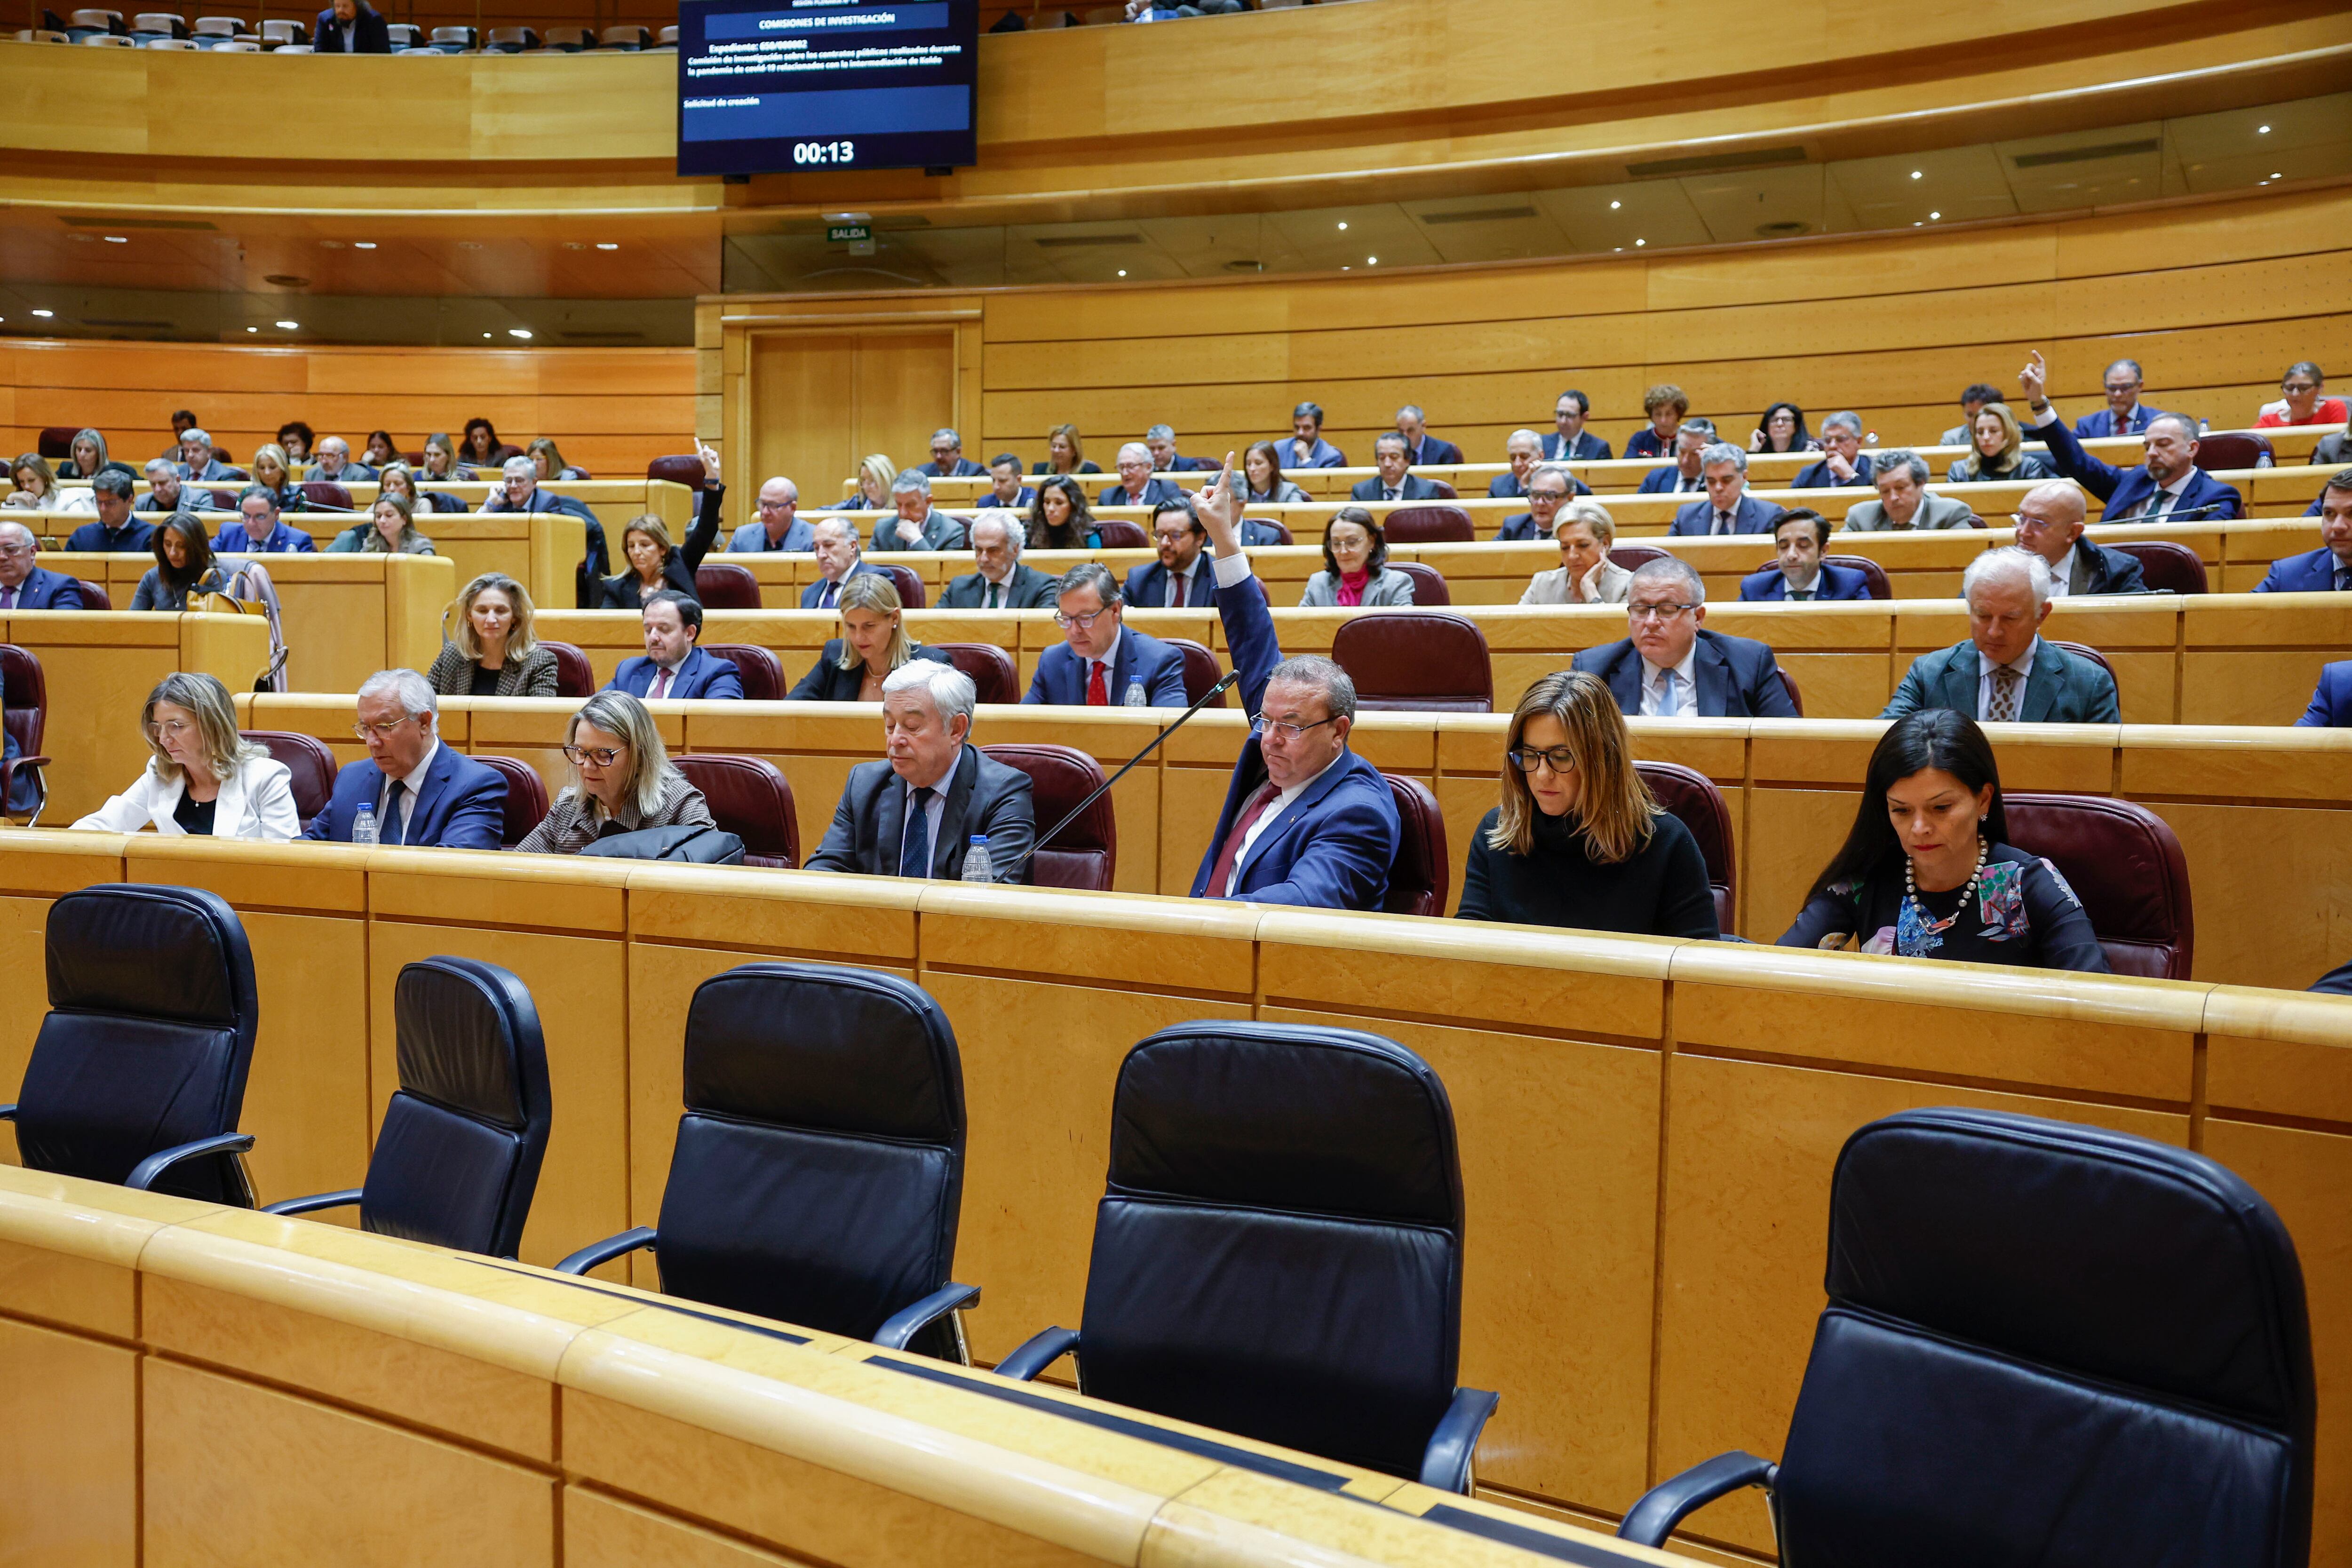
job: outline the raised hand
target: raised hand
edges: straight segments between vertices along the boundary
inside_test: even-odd
[[[1244,509],[1234,486],[1234,454],[1229,451],[1216,478],[1194,496],[1195,506],[1217,554],[1223,556],[1240,548],[1238,529]]]
[[[707,482],[717,482],[720,477],[720,458],[716,450],[709,445],[698,440],[697,450],[704,468]]]
[[[2020,371],[2018,379],[2030,405],[2039,405],[2046,401],[2047,369],[2042,354],[2037,350],[2030,353],[2028,363]]]

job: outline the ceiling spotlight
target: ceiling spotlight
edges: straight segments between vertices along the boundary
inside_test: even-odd
[[[257,333],[258,330],[257,326],[249,326],[246,329],[248,333]]]
[[[594,247],[601,251],[615,251],[620,247],[616,243],[609,242],[598,242]]]
[[[107,236],[103,237],[106,243],[120,244],[128,244],[127,237],[112,236]]]
[[[37,318],[46,319],[51,318],[54,314],[51,310],[44,309],[36,309],[31,311],[32,315]]]
[[[1924,171],[1915,170],[1911,172],[1910,177],[1916,181],[1924,177]]]
[[[1349,226],[1345,221],[1338,223],[1337,226],[1339,231],[1346,231]]]
[[[352,248],[363,250],[372,250],[377,248],[377,242],[352,242]]]
[[[1119,269],[1118,272],[1118,277],[1124,278],[1128,276],[1127,269]]]
[[[2266,134],[2270,132],[2273,128],[2267,124],[2263,124],[2257,127],[2257,134]]]
[[[2274,172],[2268,177],[2272,180],[2277,180],[2283,178],[2283,174],[2277,172]]]
[[[1622,202],[1618,200],[1612,200],[1610,204],[1611,210],[1619,210],[1622,205]]]
[[[299,323],[292,320],[280,320],[274,322],[278,329],[289,331],[299,330]]]
[[[509,328],[507,332],[510,337],[521,340],[529,340],[533,337],[533,333],[529,328]]]
[[[1645,247],[1646,243],[1645,238],[1641,238],[1637,237],[1634,243],[1636,247]]]
[[[1371,257],[1368,257],[1367,265],[1370,266],[1377,265],[1378,258],[1375,255]]]
[[[489,331],[486,331],[481,334],[486,339],[490,339],[494,337],[493,333]]]
[[[1940,220],[1940,211],[1931,211],[1929,216],[1931,220]]]

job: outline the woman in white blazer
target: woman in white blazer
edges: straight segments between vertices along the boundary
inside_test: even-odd
[[[150,693],[140,723],[154,754],[140,779],[95,812],[71,824],[76,828],[132,833],[150,824],[163,836],[194,835],[272,842],[289,841],[301,829],[290,788],[290,772],[259,746],[241,740],[228,690],[211,675],[178,673],[168,676]]]
[[[1623,604],[1628,600],[1632,574],[1608,558],[1614,538],[1613,519],[1602,505],[1589,499],[1575,499],[1563,505],[1556,515],[1553,532],[1561,552],[1562,566],[1534,574],[1519,603],[1527,605]]]

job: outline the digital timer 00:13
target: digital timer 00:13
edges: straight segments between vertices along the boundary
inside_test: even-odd
[[[847,139],[831,142],[793,143],[792,157],[795,164],[847,165],[855,161],[855,142]]]

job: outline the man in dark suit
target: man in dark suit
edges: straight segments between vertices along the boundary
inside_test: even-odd
[[[1004,509],[991,508],[977,514],[970,531],[976,571],[952,578],[937,603],[940,609],[1038,609],[1054,607],[1059,580],[1020,563],[1025,542],[1025,526],[1018,517]]]
[[[1823,555],[1831,531],[1827,519],[1809,509],[1794,509],[1782,512],[1773,526],[1778,562],[1743,579],[1738,597],[1744,602],[1772,601],[1860,600],[1869,598],[1867,576],[1860,570],[1824,562]]]
[[[812,550],[820,569],[820,578],[803,589],[798,606],[803,609],[831,609],[838,606],[840,587],[852,576],[877,574],[879,569],[863,562],[855,523],[841,517],[821,518],[812,528]]]
[[[626,692],[642,700],[743,699],[740,672],[733,663],[703,651],[698,645],[704,616],[700,603],[674,590],[663,589],[645,598],[641,608],[646,654],[624,660],[605,688]]]
[[[1286,469],[1318,468],[1343,468],[1348,465],[1345,453],[1321,437],[1321,429],[1325,416],[1324,409],[1313,402],[1302,402],[1293,409],[1293,433],[1282,467]]]
[[[1176,437],[1171,426],[1161,423],[1148,427],[1145,436],[1145,444],[1150,454],[1153,471],[1157,473],[1185,472],[1213,470],[1217,465],[1208,459],[1183,456],[1176,450]]]
[[[1397,430],[1406,443],[1408,460],[1413,466],[1457,465],[1465,461],[1461,450],[1455,444],[1430,436],[1425,429],[1423,411],[1416,405],[1406,405],[1396,415]]]
[[[1124,598],[1117,580],[1100,563],[1088,562],[1073,569],[1058,581],[1055,619],[1064,630],[1065,641],[1045,650],[1023,702],[1031,704],[1187,707],[1181,652],[1150,635],[1123,628]]]
[[[356,0],[333,0],[331,6],[319,13],[313,28],[313,45],[315,53],[344,53],[391,54],[387,22],[381,15]]]
[[[1524,429],[1513,433],[1507,440],[1506,449],[1511,470],[1490,480],[1487,499],[1526,499],[1530,480],[1538,465],[1544,463],[1543,444],[1535,432]],[[1564,466],[1557,466],[1555,470],[1565,477],[1573,495],[1590,495],[1591,489]],[[1513,537],[1507,532],[1497,537]]]
[[[79,609],[84,607],[78,580],[35,565],[38,546],[37,538],[22,522],[0,520],[0,610]]]
[[[214,453],[212,439],[207,432],[199,427],[192,427],[184,433],[179,474],[184,480],[232,483],[242,481],[246,477],[243,472],[221,461]]]
[[[915,469],[928,478],[978,477],[986,471],[981,465],[963,457],[960,435],[951,428],[943,427],[934,433],[930,440],[931,461]]]
[[[813,525],[798,516],[799,493],[795,482],[787,476],[776,475],[764,481],[757,495],[756,517],[735,529],[727,547],[729,552],[807,552],[814,549]]]
[[[376,481],[381,478],[377,469],[351,459],[348,443],[343,437],[330,436],[320,440],[314,453],[314,468],[309,478],[347,485]]]
[[[1759,641],[1704,630],[1705,588],[1697,571],[1688,563],[1672,556],[1649,561],[1635,570],[1628,588],[1629,638],[1577,653],[1571,667],[1598,676],[1608,685],[1624,715],[1662,718],[1798,717],[1769,647]]]
[[[1161,503],[1151,522],[1158,560],[1132,568],[1121,590],[1126,604],[1139,608],[1206,607],[1215,603],[1215,585],[1205,550],[1207,536],[1192,497],[1181,494],[1172,500]]]
[[[1391,787],[1377,769],[1348,746],[1357,705],[1353,682],[1336,662],[1311,656],[1283,660],[1263,587],[1254,575],[1234,528],[1242,509],[1225,471],[1200,497],[1197,509],[1214,545],[1218,605],[1253,731],[1241,748],[1221,813],[1192,888],[1192,896],[1317,908],[1379,910],[1402,834]]]
[[[1717,440],[1712,421],[1695,417],[1679,425],[1674,445],[1675,462],[1648,471],[1636,489],[1639,494],[1698,492],[1705,489],[1699,460],[1701,452]]]
[[[2019,375],[2035,421],[2025,433],[2046,443],[2051,464],[2060,476],[2075,480],[2106,502],[2102,522],[2228,521],[2244,516],[2242,500],[2235,489],[2214,480],[2194,465],[2199,437],[2194,421],[2182,415],[2158,412],[2145,423],[2145,460],[2142,466],[2120,470],[2086,453],[2046,396],[2046,368],[2037,350]]]
[[[1975,558],[1963,575],[1963,591],[1970,616],[1970,638],[1916,659],[1881,716],[1895,720],[1926,708],[1947,708],[1983,722],[2116,723],[2121,721],[2116,684],[2106,670],[2041,639],[2038,632],[2051,607],[2047,563],[2031,551],[2011,547],[1989,551]]]
[[[1144,444],[1130,442],[1118,447],[1115,466],[1121,482],[1106,488],[1099,495],[1097,504],[1104,506],[1151,506],[1181,493],[1175,482],[1152,477],[1152,453]]]
[[[2165,411],[2149,407],[2137,400],[2144,383],[2144,373],[2138,362],[2124,358],[2105,367],[2103,385],[2108,405],[2077,419],[2074,431],[2078,438],[2085,439],[2145,434],[2151,421],[2164,416]]]
[[[137,517],[132,509],[132,479],[119,469],[103,469],[94,478],[91,488],[98,521],[79,525],[67,538],[64,547],[68,552],[143,553],[152,551],[155,524]]]
[[[1036,827],[1031,779],[1024,772],[993,761],[968,741],[977,700],[971,678],[950,666],[918,659],[894,669],[882,682],[887,757],[853,767],[830,826],[806,869],[961,880],[973,837],[985,837],[992,882],[1024,882]]]
[[[2017,546],[2041,556],[2051,569],[2053,598],[2146,592],[2141,565],[2132,554],[2101,546],[2084,536],[2085,509],[2083,490],[2069,480],[2053,480],[2037,485],[2021,499],[2015,519]]]
[[[182,488],[176,462],[171,458],[158,458],[149,459],[143,469],[151,489],[136,500],[136,509],[142,512],[167,514],[182,510]],[[190,491],[190,510],[211,503],[210,491]]]
[[[1498,542],[1552,540],[1559,509],[1570,498],[1572,478],[1563,467],[1547,462],[1534,469],[1527,494],[1530,511],[1506,518],[1495,537]]]
[[[594,608],[603,603],[604,577],[610,566],[608,547],[602,522],[584,502],[539,487],[536,461],[526,455],[517,455],[503,461],[497,486],[488,493],[480,512],[554,512],[577,517],[583,522],[584,553],[575,569],[575,594],[577,608]]]
[[[968,546],[968,531],[963,521],[934,506],[929,478],[919,469],[908,469],[895,478],[891,494],[897,515],[877,519],[874,525],[870,545],[878,551],[901,550],[932,552],[961,551]]]
[[[2316,551],[2275,561],[2254,592],[2325,592],[2352,589],[2352,468],[2335,473],[2317,500],[2323,545]]]
[[[1872,466],[1859,458],[1864,426],[1858,414],[1843,410],[1825,418],[1821,430],[1825,456],[1798,471],[1791,489],[1853,487],[1867,489],[1873,486]]]
[[[1699,459],[1706,499],[1688,503],[1678,510],[1669,529],[1670,536],[1703,536],[1717,534],[1769,534],[1781,509],[1747,495],[1747,453],[1730,443],[1718,442],[1703,448]]]
[[[1562,392],[1555,405],[1556,432],[1543,437],[1541,457],[1553,460],[1607,461],[1612,458],[1611,444],[1583,429],[1590,409],[1589,399],[1583,392],[1572,389]]]
[[[1378,477],[1359,481],[1350,489],[1352,500],[1373,501],[1410,501],[1444,499],[1433,482],[1409,473],[1410,458],[1405,438],[1393,431],[1377,437],[1375,449]]]
[[[983,504],[1017,510],[1028,507],[1036,498],[1036,489],[1023,484],[1021,460],[1015,454],[1004,453],[992,459],[989,467],[992,489]]]
[[[2352,660],[2325,664],[2306,712],[2294,722],[2298,727],[2352,727]]]
[[[378,844],[497,850],[501,847],[507,791],[504,775],[440,742],[437,733],[437,697],[424,677],[412,669],[379,671],[360,686],[355,714],[369,756],[340,767],[329,805],[301,836],[313,841],[351,842],[357,812],[364,805],[374,813]]]

